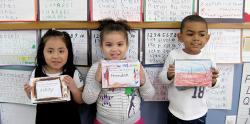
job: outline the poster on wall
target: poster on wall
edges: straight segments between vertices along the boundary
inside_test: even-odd
[[[243,29],[242,32],[242,61],[245,62],[250,62],[250,29]]]
[[[8,69],[0,69],[0,102],[16,103],[23,104],[31,104],[31,102],[29,98],[27,96],[24,90],[24,85],[25,83],[29,83],[30,76],[32,72],[32,70],[26,70]]]
[[[194,5],[195,5],[194,1],[196,0],[158,0],[144,0],[144,6],[145,10],[144,15],[144,21],[147,22],[152,22],[171,21],[181,21],[185,16],[193,14],[194,10]]]
[[[217,64],[218,63],[240,63],[242,62],[241,55],[241,29],[209,29],[210,39],[202,50],[204,53],[209,54],[215,58]]]
[[[144,59],[143,62],[145,65],[155,65],[164,64],[165,60],[168,56],[169,52],[174,49],[180,49],[183,47],[181,43],[179,41],[178,43],[177,34],[179,31],[179,29],[145,29],[144,33],[143,52],[144,57],[142,58]]]
[[[142,20],[142,0],[104,0],[90,0],[90,13],[91,21],[96,21],[107,18],[111,18],[115,20],[122,19],[129,21],[136,22],[141,22]]]
[[[162,72],[162,67],[146,67],[144,68],[148,76],[148,77],[152,84],[155,89],[155,95],[151,98],[145,98],[144,101],[166,101],[168,100],[167,91],[168,93],[167,88],[168,87],[167,84],[165,84],[161,83],[158,76],[160,72],[161,70]]]
[[[198,7],[198,14],[203,17],[209,22],[243,22],[243,10],[244,0],[206,0],[199,0]]]
[[[0,123],[3,124],[35,124],[36,112],[36,106],[18,104],[8,103],[0,103]]]
[[[0,45],[0,65],[23,65],[34,66],[35,64],[35,60],[37,48],[38,47],[37,40],[37,31],[35,30],[17,30],[15,31],[0,31]]]
[[[87,21],[88,13],[88,0],[59,0],[61,1],[55,0],[40,0],[39,3],[39,11],[40,21]]]
[[[38,0],[1,0],[0,3],[0,22],[13,22],[26,21],[24,22],[32,21],[36,21],[37,19],[37,9]]]
[[[250,0],[245,0],[245,4],[244,13],[244,21],[246,22],[250,22]]]
[[[244,63],[243,67],[242,80],[241,84],[240,97],[238,110],[237,119],[237,124],[249,124],[250,122],[250,63]]]
[[[231,110],[232,104],[233,86],[234,68],[234,64],[217,64],[217,68],[219,72],[219,78],[217,78],[218,87],[212,88],[206,88],[207,96],[207,104],[209,109],[224,109]]]

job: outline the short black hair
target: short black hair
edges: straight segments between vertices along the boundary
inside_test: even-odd
[[[207,22],[204,18],[198,15],[188,15],[190,16],[186,16],[181,22],[180,32],[182,32],[184,27],[187,22],[200,22],[205,24],[207,29],[208,29]]]

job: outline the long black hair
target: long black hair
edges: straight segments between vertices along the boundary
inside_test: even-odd
[[[44,48],[48,40],[53,37],[57,37],[61,38],[64,42],[68,51],[68,58],[66,63],[63,67],[63,72],[66,74],[72,74],[72,72],[74,72],[76,68],[73,62],[74,61],[74,57],[72,44],[70,36],[67,32],[62,32],[55,30],[49,29],[43,36],[40,40],[37,52],[36,61],[36,71],[39,77],[40,76],[44,76],[47,74],[44,74],[43,69],[42,69],[44,65],[48,65],[47,64],[45,60],[43,50],[44,52]],[[39,74],[40,73],[42,74]]]

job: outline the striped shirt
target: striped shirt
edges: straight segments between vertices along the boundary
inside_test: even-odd
[[[144,98],[150,98],[154,96],[155,90],[147,76],[146,72],[145,74],[146,80],[144,85],[138,88],[134,88],[132,93],[129,95],[125,94],[126,88],[104,89],[102,89],[101,84],[95,80],[95,76],[98,66],[99,62],[98,62],[94,64],[93,64],[88,73],[86,79],[84,90],[82,95],[83,99],[87,104],[91,104],[95,102],[97,103],[97,120],[102,123],[115,124],[119,123],[122,124],[130,124],[135,122],[139,120],[141,116],[140,113],[140,109],[141,97]]]

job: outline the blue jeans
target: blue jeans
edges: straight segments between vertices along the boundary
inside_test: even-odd
[[[206,124],[206,114],[203,116],[199,118],[194,120],[190,120],[188,121],[182,120],[174,116],[172,113],[168,111],[168,117],[167,124]]]

